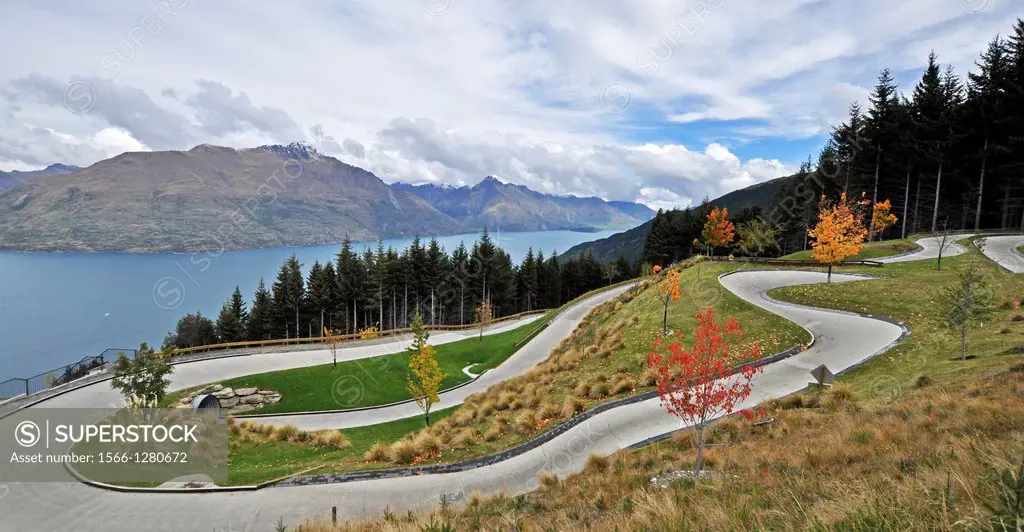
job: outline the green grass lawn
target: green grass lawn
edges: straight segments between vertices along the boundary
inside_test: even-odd
[[[253,387],[281,392],[282,401],[253,412],[263,414],[355,408],[385,404],[410,399],[406,387],[408,371],[408,352],[403,352],[364,359],[321,365],[256,374],[220,381],[225,386],[235,388]],[[468,381],[469,377],[462,371],[466,366],[477,363],[470,371],[476,374],[499,365],[515,352],[517,340],[537,328],[539,322],[530,322],[510,331],[483,336],[482,340],[476,337],[436,346],[436,357],[446,375],[441,387],[445,389]],[[197,388],[193,388],[171,394],[165,402],[170,403]]]
[[[883,355],[840,378],[851,385],[857,393],[869,399],[907,394],[918,377],[924,375],[938,382],[946,382],[972,375],[982,375],[1004,368],[1009,361],[1024,359],[1024,311],[1015,302],[1024,297],[1024,276],[1011,274],[984,257],[976,249],[970,248],[967,254],[942,259],[942,271],[937,271],[935,259],[888,264],[882,269],[860,267],[844,268],[844,272],[850,271],[884,276],[884,278],[858,282],[808,285],[779,288],[769,292],[770,297],[807,305],[883,315],[906,322],[912,329],[912,334],[904,341]],[[966,361],[950,360],[960,354],[959,338],[942,321],[942,306],[936,293],[941,287],[955,282],[956,269],[965,265],[972,260],[990,282],[995,311],[986,321],[970,330],[968,337],[968,353],[977,357]]]
[[[915,250],[917,247],[911,239],[897,239],[878,242],[870,242],[865,244],[860,254],[849,257],[847,260],[870,260],[899,254]],[[785,259],[800,259],[807,260],[812,259],[810,249],[794,253],[781,257]]]

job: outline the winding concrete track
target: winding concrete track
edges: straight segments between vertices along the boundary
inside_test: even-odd
[[[1024,273],[1024,257],[1017,251],[1017,247],[1024,245],[1024,234],[1017,234],[1019,235],[996,236],[985,238],[982,247],[982,252],[989,258],[1004,268],[1013,273]]]
[[[879,262],[888,263],[896,263],[928,259],[936,259],[939,255],[941,244],[941,237],[924,237],[915,242],[922,248],[912,252],[878,259]],[[967,252],[965,248],[954,241],[947,241],[947,245],[942,251],[942,257],[948,257],[955,256]],[[957,234],[952,237],[953,240],[967,238],[972,234]]]
[[[547,470],[563,477],[582,469],[591,453],[607,454],[684,427],[653,399],[608,410],[586,420],[535,449],[498,463],[463,472],[223,493],[123,493],[104,490],[77,483],[15,483],[0,487],[0,530],[132,530],[271,530],[279,518],[291,524],[326,516],[334,505],[342,518],[381,514],[386,508],[396,512],[435,505],[442,494],[458,498],[474,491],[517,493],[537,488],[539,474]],[[812,348],[767,366],[754,380],[754,392],[738,409],[798,391],[810,380],[810,370],[822,363],[837,373],[862,363],[892,347],[907,332],[898,324],[859,315],[772,301],[765,293],[776,287],[824,282],[826,276],[820,272],[770,270],[766,271],[743,271],[722,277],[722,285],[746,301],[798,323],[816,335]],[[507,363],[515,372],[502,366],[483,375],[513,375],[535,364],[597,304],[615,295],[615,291],[588,298],[558,319]],[[233,368],[229,358],[222,365],[212,365],[194,377],[204,382],[253,372]],[[887,261],[890,262],[937,257],[937,242],[921,239],[919,252]],[[832,282],[872,282],[860,276],[833,273]],[[103,403],[106,393],[79,395]],[[944,256],[963,253],[962,247],[945,250]],[[55,406],[60,398],[44,402],[43,406]],[[332,421],[358,423],[351,418]],[[384,409],[385,419],[393,414]]]

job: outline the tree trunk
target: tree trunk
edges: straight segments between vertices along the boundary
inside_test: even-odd
[[[849,175],[850,171],[850,163],[849,160],[846,164],[845,180],[843,192],[844,194],[848,194]]]
[[[465,287],[463,282],[460,292],[460,325],[464,325],[464,295]]]
[[[1005,190],[1002,209],[1002,220],[1000,228],[1005,230],[1008,226],[1008,220],[1010,192],[1010,188],[1007,184]]]
[[[947,244],[947,239],[946,241],[947,236],[945,236],[940,240],[940,244],[938,252],[937,263],[937,271],[941,271],[941,267],[942,253]]]
[[[905,194],[902,224],[901,225],[901,239],[906,238],[907,214],[909,203],[910,175],[910,168],[908,164],[906,181]]]
[[[695,484],[699,482],[700,474],[703,463],[704,439],[704,428],[703,423],[697,425],[695,428],[697,436],[697,441],[696,445],[697,449],[697,455],[693,470],[694,482]]]
[[[667,312],[669,304],[669,296],[667,296],[664,302],[663,323],[663,335],[667,333]]]
[[[408,323],[408,283],[406,283],[405,286],[404,298],[403,309],[403,327],[407,327]]]
[[[382,283],[379,283],[378,300],[379,298],[379,321],[378,325],[379,329],[384,330],[383,313],[383,287]]]
[[[983,155],[981,165],[977,203],[974,227],[977,231],[980,227],[980,223],[982,211],[982,207],[984,180],[987,160],[988,142],[987,136],[983,148]]]
[[[827,283],[830,283],[832,274],[833,264],[829,262],[828,268],[827,279]]]
[[[961,360],[966,360],[967,352],[966,354],[967,349],[967,345],[966,338],[967,331],[966,327],[961,329],[961,347],[962,349]]]
[[[937,226],[938,212],[941,189],[941,179],[943,166],[941,162],[938,169],[936,188],[931,231],[935,233]]]
[[[880,169],[880,164],[881,148],[879,148],[876,157],[876,165],[874,179],[874,183],[873,194],[871,202],[872,208],[873,209],[877,202],[878,185]],[[871,220],[869,230],[869,235],[874,235],[874,216],[871,216]]]
[[[919,212],[919,203],[921,191],[922,180],[919,171],[918,175],[916,191],[915,197],[914,220],[911,233],[917,233],[918,228]]]
[[[357,317],[357,303],[355,299],[353,299],[353,312],[352,316],[353,322],[353,333],[354,333],[358,332]]]
[[[425,410],[425,423],[428,428],[430,425],[430,419],[429,408],[428,406]]]

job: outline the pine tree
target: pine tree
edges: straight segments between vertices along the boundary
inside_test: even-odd
[[[254,294],[252,307],[249,313],[248,328],[247,336],[249,340],[264,340],[272,338],[272,328],[274,324],[273,313],[273,301],[271,293],[266,287],[262,277]]]
[[[238,286],[229,299],[223,306],[219,314],[215,325],[216,335],[220,342],[235,342],[245,340],[246,334],[248,315],[246,308],[246,304]]]
[[[306,297],[308,307],[314,314],[313,318],[317,321],[318,327],[318,335],[322,335],[326,325],[325,316],[329,311],[329,305],[331,297],[332,281],[327,274],[327,270],[317,259],[311,267],[308,275]]]
[[[300,308],[304,297],[304,283],[301,271],[301,265],[298,261],[296,255],[292,254],[281,267],[273,287],[274,303],[275,326],[281,329],[283,337],[299,337]],[[291,331],[294,331],[294,336],[291,336]]]

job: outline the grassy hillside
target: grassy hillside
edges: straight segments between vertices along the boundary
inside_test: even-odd
[[[942,273],[931,260],[852,270],[887,276],[873,281],[780,288],[769,296],[803,304],[885,315],[907,322],[913,329],[911,336],[888,352],[838,379],[826,393],[808,392],[765,404],[768,424],[757,426],[738,418],[718,423],[706,458],[709,468],[725,474],[695,485],[689,480],[666,481],[664,488],[652,485],[651,479],[692,467],[695,454],[690,430],[637,451],[622,451],[610,457],[591,457],[586,470],[563,481],[542,475],[540,490],[515,497],[470,495],[464,507],[418,514],[400,522],[384,518],[339,525],[311,525],[306,530],[419,530],[432,524],[457,529],[500,529],[514,526],[521,530],[729,530],[794,529],[831,530],[982,529],[1015,530],[1024,525],[1021,500],[1024,445],[1024,276],[1008,274],[974,251],[944,260]],[[936,290],[954,281],[956,270],[972,260],[992,284],[995,312],[969,335],[969,346],[976,359],[955,360],[959,345],[942,325]]]
[[[653,382],[645,370],[645,360],[653,341],[660,333],[662,310],[653,286],[643,286],[595,308],[567,340],[553,350],[547,361],[523,375],[470,397],[446,419],[436,423],[428,430],[401,432],[384,430],[371,441],[364,440],[363,432],[343,431],[352,446],[323,455],[293,448],[311,446],[301,441],[279,441],[269,430],[260,427],[238,431],[231,441],[231,484],[268,480],[285,472],[296,472],[319,466],[318,472],[346,471],[414,463],[452,462],[492,453],[530,439],[580,412],[610,400],[652,389]],[[719,274],[736,268],[732,264],[706,263],[682,271],[683,299],[670,305],[669,328],[688,332],[696,325],[695,313],[711,305],[722,319],[735,316],[743,327],[745,342],[759,342],[767,355],[810,341],[806,330],[775,315],[751,305],[724,290],[716,279]],[[280,465],[282,456],[289,456],[287,468]],[[366,452],[377,443],[372,455]]]
[[[563,253],[566,257],[592,253],[600,262],[610,262],[616,260],[620,255],[624,255],[630,260],[635,260],[642,252],[646,236],[650,229],[651,221],[647,222],[629,230],[601,239],[576,245]],[[760,207],[765,213],[770,210],[775,192],[790,181],[793,176],[786,176],[731,192],[711,201],[714,206],[727,208],[732,213],[738,213],[746,207]]]
[[[849,257],[848,260],[868,260],[881,258],[896,255],[913,251],[919,247],[910,239],[899,239],[877,242],[870,242],[865,244],[860,254]],[[781,257],[788,259],[799,259],[810,260],[812,258],[810,249],[797,252]]]

